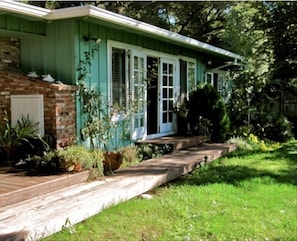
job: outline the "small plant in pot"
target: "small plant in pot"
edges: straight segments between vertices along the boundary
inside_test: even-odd
[[[47,172],[48,173],[52,171],[56,172],[80,172],[86,170],[90,171],[88,179],[96,179],[100,177],[104,176],[103,167],[103,158],[104,160],[103,152],[99,150],[90,150],[82,146],[76,145],[71,145],[64,148],[61,148],[57,150],[53,150],[45,152],[41,155],[36,155],[28,157],[26,161],[33,163],[38,170],[37,171]]]

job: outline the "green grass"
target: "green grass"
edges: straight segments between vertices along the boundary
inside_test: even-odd
[[[160,240],[168,241],[199,240],[219,241],[246,240],[293,241],[297,239],[297,142],[291,142],[279,149],[269,152],[237,151],[197,170],[191,174],[186,175],[153,191],[154,198],[150,200],[137,198],[108,209],[96,216],[46,239],[48,241],[53,240],[57,241],[68,240],[98,241],[103,240],[147,241]]]

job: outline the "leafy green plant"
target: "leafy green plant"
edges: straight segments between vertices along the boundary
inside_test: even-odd
[[[21,147],[22,145],[26,144],[30,145],[30,147],[34,148],[33,144],[31,143],[33,139],[36,139],[41,141],[44,146],[48,145],[42,140],[41,136],[37,133],[37,129],[38,123],[33,123],[30,119],[28,114],[25,118],[23,115],[19,121],[18,119],[16,125],[13,126],[10,119],[7,116],[7,112],[4,118],[4,128],[0,130],[0,148],[1,148],[5,151],[7,156],[7,160],[10,161],[10,155],[11,151],[14,151]]]
[[[252,115],[251,119],[251,123],[253,126],[253,133],[261,138],[269,139],[269,140],[281,142],[285,142],[289,140],[293,137],[292,124],[293,123],[290,123],[286,117],[279,113],[272,113],[263,112],[259,113],[256,113]]]
[[[57,172],[65,172],[63,171],[72,172],[79,172],[85,170],[90,170],[90,175],[89,179],[93,179],[104,176],[103,167],[103,162],[104,158],[102,150],[90,150],[82,146],[76,145],[72,145],[61,149],[45,152],[41,155],[30,155],[24,160],[29,163],[29,167],[32,169],[36,169],[43,172],[45,171],[48,172],[52,171]]]
[[[119,151],[121,155],[122,163],[122,167],[127,167],[129,166],[134,165],[140,162],[139,156],[138,153],[137,146],[133,145],[132,145],[120,149]]]
[[[141,161],[146,160],[153,158],[156,158],[168,153],[172,152],[172,146],[168,145],[164,145],[148,144],[138,144],[137,149],[138,155]]]
[[[81,108],[83,115],[83,126],[81,129],[81,137],[83,141],[89,139],[90,143],[90,147],[93,151],[96,148],[101,148],[108,152],[110,148],[109,145],[111,140],[114,136],[119,123],[113,120],[114,111],[115,113],[119,110],[113,110],[110,105],[106,96],[101,95],[98,90],[90,87],[86,84],[89,77],[89,69],[91,65],[91,61],[94,56],[94,53],[99,50],[99,44],[97,41],[92,48],[84,53],[84,58],[80,62],[80,67],[77,69],[80,73],[78,77],[78,93],[81,103]]]
[[[58,149],[57,152],[57,156],[59,160],[59,162],[60,168],[64,169],[68,171],[80,171],[85,168],[86,169],[90,168],[92,165],[92,157],[87,149],[82,146],[76,145],[71,145],[73,146],[68,146],[63,149]]]
[[[188,120],[190,124],[190,128],[193,135],[200,135],[209,133],[211,141],[222,141],[226,140],[229,131],[230,123],[229,117],[227,113],[226,107],[222,98],[216,91],[213,86],[208,84],[203,86],[192,92],[191,92],[189,100],[187,105],[189,110],[188,116]]]
[[[260,138],[253,134],[250,134],[244,137],[234,137],[229,139],[228,142],[231,143],[236,144],[238,149],[240,150],[247,151],[257,151],[266,152],[273,151],[281,147],[280,143],[267,140],[261,140]]]

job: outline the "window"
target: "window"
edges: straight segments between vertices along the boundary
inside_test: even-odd
[[[218,75],[217,86],[217,90],[218,92],[222,97],[225,93],[226,89],[225,85],[224,76],[220,75]]]
[[[127,77],[125,69],[126,69],[126,58],[125,50],[123,49],[116,48],[112,48],[112,104],[115,108],[115,106],[120,106],[125,108],[127,103],[127,88],[128,84]]]
[[[187,74],[189,87],[189,91],[191,91],[195,89],[196,88],[195,67],[195,63],[193,62],[187,62]]]
[[[190,61],[188,61],[180,60],[180,86],[181,98],[183,99],[187,96],[189,92],[194,90],[196,87],[196,74],[195,63]]]
[[[210,72],[209,72],[207,73],[206,74],[206,82],[207,84],[214,85],[214,74]]]

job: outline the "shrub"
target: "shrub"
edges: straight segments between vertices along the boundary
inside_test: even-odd
[[[245,137],[233,137],[228,140],[229,143],[237,144],[236,145],[238,149],[238,150],[249,151],[261,151],[266,152],[275,150],[281,147],[280,143],[276,142],[266,141],[260,139],[260,138],[253,134],[250,134]]]
[[[201,88],[199,88],[191,93],[188,103],[187,103],[189,111],[188,116],[188,120],[190,124],[190,128],[193,135],[204,135],[209,133],[211,141],[222,141],[226,140],[229,130],[230,122],[229,117],[227,113],[226,107],[222,98],[216,91],[213,86],[209,85],[205,85]]]
[[[147,160],[152,158],[156,158],[168,153],[172,152],[172,146],[166,144],[166,145],[148,144],[139,144],[137,147],[138,156],[140,160]]]
[[[286,142],[287,141],[293,137],[292,126],[292,124],[288,121],[286,117],[279,113],[269,113],[264,112],[260,113],[257,113],[253,115],[252,114],[251,123],[253,126],[253,133],[262,139],[268,139],[272,141],[282,142]]]

